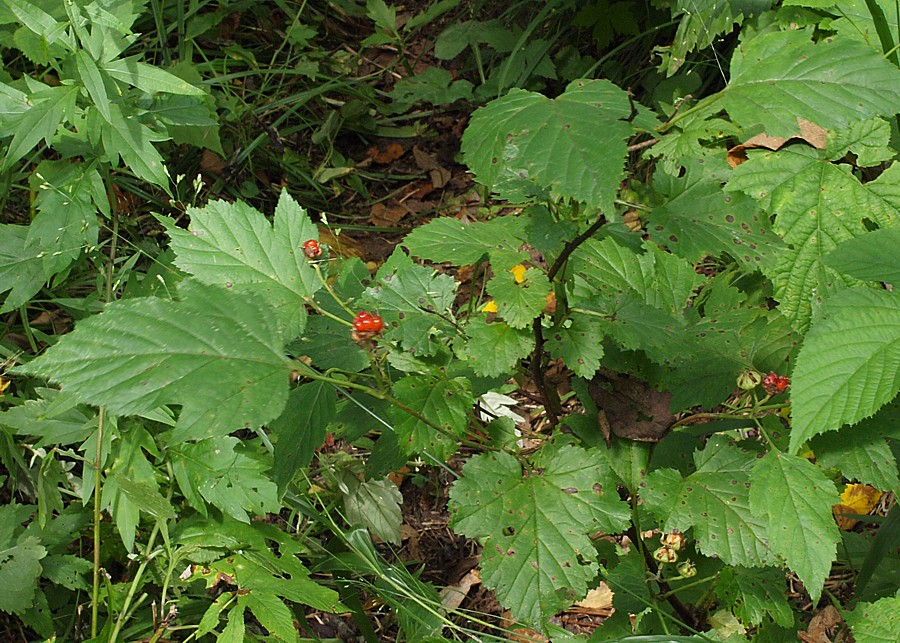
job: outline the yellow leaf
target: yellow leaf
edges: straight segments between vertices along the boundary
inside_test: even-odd
[[[516,283],[522,284],[525,280],[526,267],[522,264],[518,264],[509,271],[513,274]]]
[[[882,492],[868,485],[854,484],[848,484],[841,496],[842,504],[854,510],[855,514],[868,515],[877,505],[882,495]]]
[[[490,300],[482,307],[481,311],[487,313],[494,313],[498,312],[498,308],[496,303],[494,300]]]
[[[3,394],[9,386],[10,385],[10,381],[1,376],[0,377],[0,394]]]

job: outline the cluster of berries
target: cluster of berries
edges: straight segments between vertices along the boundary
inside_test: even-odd
[[[306,257],[310,259],[314,259],[318,257],[322,254],[322,250],[318,242],[313,239],[309,239],[302,244],[302,249]]]
[[[778,375],[772,372],[763,377],[762,381],[762,385],[767,394],[772,395],[780,394],[784,392],[790,384],[790,380],[788,376]]]
[[[355,317],[353,321],[353,329],[351,332],[352,339],[357,342],[363,342],[381,333],[384,326],[382,318],[380,316],[364,311],[360,311]]]
[[[665,533],[660,537],[661,546],[653,552],[653,558],[661,564],[674,564],[678,562],[678,552],[684,549],[686,543],[683,535],[679,533]],[[696,566],[689,559],[677,564],[676,570],[682,578],[689,578],[695,576],[697,572]]]

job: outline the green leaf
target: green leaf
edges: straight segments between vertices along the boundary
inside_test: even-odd
[[[75,55],[76,68],[83,84],[97,109],[98,109],[105,120],[111,121],[110,102],[106,90],[103,76],[100,72],[95,61],[91,57],[85,49],[79,49]]]
[[[280,490],[284,490],[299,470],[304,469],[310,464],[316,448],[324,441],[327,425],[335,418],[336,412],[337,394],[333,385],[321,382],[312,382],[298,387],[290,392],[285,410],[279,417],[270,422],[269,427],[276,438],[274,449],[274,480]]]
[[[344,503],[345,517],[350,525],[360,524],[368,528],[372,534],[383,541],[397,545],[401,545],[401,528],[403,520],[401,509],[403,498],[397,487],[388,477],[376,480],[359,481],[349,489],[349,493],[344,494]]]
[[[495,590],[502,604],[510,608],[514,617],[530,624],[543,624],[553,615],[584,596],[597,571],[597,553],[588,535],[599,530],[611,533],[621,532],[629,522],[629,509],[615,491],[615,477],[598,465],[591,451],[574,446],[545,446],[533,463],[523,471],[522,464],[512,455],[502,452],[474,456],[465,464],[462,474],[450,490],[452,523],[455,530],[483,543],[482,575],[485,585]]]
[[[14,134],[0,168],[0,172],[4,172],[31,150],[43,139],[49,147],[65,114],[73,111],[79,88],[75,86],[61,86],[46,88],[29,95],[30,107],[15,118],[15,122],[9,125]]]
[[[590,379],[600,366],[601,360],[604,354],[602,342],[603,334],[601,324],[590,317],[576,313],[571,316],[570,323],[559,326],[546,332],[546,347],[552,357],[560,359],[581,378]]]
[[[749,569],[732,565],[721,570],[718,582],[715,586],[715,594],[724,604],[732,609],[735,615],[747,626],[759,626],[767,616],[782,627],[790,627],[794,622],[794,615],[785,595],[786,585],[783,571],[775,569]]]
[[[277,487],[262,473],[270,467],[242,450],[236,449],[240,442],[236,437],[214,437],[195,443],[177,445],[169,449],[175,476],[182,491],[189,503],[203,515],[207,515],[206,505],[199,499],[198,495],[224,513],[241,522],[249,523],[249,515],[264,515],[268,512],[277,512],[280,506],[277,497]]]
[[[426,224],[417,228],[405,237],[402,244],[408,248],[413,255],[427,260],[441,262],[451,262],[455,265],[466,265],[475,263],[486,255],[491,256],[496,270],[508,269],[528,258],[527,254],[520,253],[518,249],[526,240],[524,226],[527,222],[515,216],[505,216],[486,222],[465,223],[452,217],[444,217],[433,219]],[[512,260],[497,262],[496,256],[512,257]]]
[[[457,350],[471,366],[477,374],[485,376],[495,376],[514,371],[519,360],[530,354],[534,349],[534,336],[525,331],[515,329],[502,322],[496,321],[490,324],[480,317],[471,318],[465,329],[468,339],[460,346],[457,340]]]
[[[109,122],[88,123],[100,129],[104,151],[115,164],[119,157],[138,177],[167,189],[169,184],[169,180],[162,157],[152,142],[167,140],[168,136],[154,131],[139,121],[134,114],[125,114],[118,103],[111,103],[110,108],[110,117]]]
[[[721,436],[713,436],[703,450],[695,453],[694,460],[697,470],[685,478],[674,469],[658,469],[648,474],[642,494],[645,508],[660,519],[666,532],[694,530],[695,538],[700,551],[707,556],[718,556],[725,564],[752,567],[765,566],[775,561],[768,544],[769,534],[765,522],[750,511],[749,471],[757,459],[752,451],[735,447]]]
[[[768,135],[789,137],[800,133],[798,119],[811,121],[826,129],[845,128],[855,121],[878,116],[893,116],[900,99],[900,70],[866,45],[858,41],[840,36],[824,38],[813,44],[809,29],[763,33],[742,44],[732,57],[730,83],[720,94],[726,109],[734,121],[745,127],[761,124]]]
[[[246,639],[246,633],[244,613],[245,611],[243,605],[237,605],[228,611],[228,620],[226,626],[217,637],[217,643],[244,643]]]
[[[87,404],[105,405],[110,413],[120,415],[146,413],[163,404],[182,404],[182,409],[172,441],[226,434],[244,426],[258,426],[279,415],[285,404],[291,363],[282,353],[281,339],[272,320],[259,312],[265,308],[264,303],[217,288],[185,281],[179,289],[182,301],[149,298],[110,303],[102,313],[85,320],[42,355],[21,368],[22,372],[50,378]]]
[[[865,219],[871,220],[882,227],[890,226],[900,218],[900,192],[897,185],[900,168],[888,170],[877,179],[863,185],[852,173],[850,166],[832,164],[819,153],[799,146],[792,146],[778,152],[751,154],[750,160],[736,168],[728,185],[728,190],[740,190],[756,198],[763,209],[776,214],[774,228],[783,238],[790,249],[782,253],[774,268],[763,266],[766,275],[772,280],[781,311],[797,330],[805,330],[813,313],[813,302],[823,298],[836,289],[857,283],[828,267],[825,258],[840,242],[866,234]]]
[[[23,404],[12,406],[0,414],[0,425],[15,429],[18,434],[41,438],[36,442],[35,447],[44,447],[73,444],[83,441],[97,429],[93,415],[88,415],[83,407],[79,408],[76,399],[72,396],[61,393],[55,389],[39,388],[36,391],[41,397],[26,400]]]
[[[465,161],[480,182],[506,198],[520,201],[524,196],[523,185],[535,185],[541,189],[549,189],[555,198],[571,198],[611,213],[623,172],[626,152],[625,140],[632,134],[631,124],[622,121],[632,113],[626,92],[607,80],[578,80],[570,84],[564,93],[553,99],[518,88],[475,112],[464,134],[461,146]]]
[[[377,27],[393,34],[397,34],[396,19],[396,8],[390,7],[382,0],[366,0],[366,12],[368,17],[373,20]]]
[[[680,317],[693,295],[693,291],[702,283],[703,279],[688,261],[660,250],[654,243],[645,244],[646,252],[638,254],[620,245],[610,237],[601,241],[589,240],[581,246],[572,255],[573,269],[577,277],[573,288],[575,298],[592,298],[597,295],[613,300],[620,294],[633,293],[647,304],[663,311],[673,318]]]
[[[440,433],[418,417],[396,406],[390,406],[390,413],[401,448],[408,453],[425,453],[444,462],[457,450],[456,438],[465,436],[470,411],[474,404],[468,381],[464,378],[440,381],[424,376],[406,376],[393,384],[393,395],[408,408],[432,423],[441,427],[445,431]]]
[[[58,21],[50,14],[41,9],[36,3],[23,0],[6,0],[5,4],[14,15],[19,22],[35,34],[45,38],[51,43],[65,45],[71,49],[71,45],[66,36],[66,23]]]
[[[867,289],[850,289],[838,293],[825,302],[821,319],[808,331],[798,356],[792,382],[792,428],[790,438],[790,451],[797,454],[805,441],[818,434],[839,429],[843,424],[853,424],[873,414],[900,392],[900,301],[894,293]]]
[[[313,315],[308,317],[304,335],[287,345],[287,352],[292,355],[309,357],[316,368],[322,371],[334,368],[349,372],[360,372],[370,365],[370,361],[365,351],[351,342],[350,331],[347,325],[323,315]]]
[[[865,430],[865,426],[850,427],[816,436],[811,445],[816,457],[816,462],[825,469],[837,468],[845,478],[885,490],[900,488],[900,481],[896,459],[890,445],[879,435]]]
[[[661,170],[655,172],[653,182],[654,189],[662,198],[662,203],[648,215],[647,228],[650,238],[691,262],[697,262],[709,256],[719,257],[724,254],[732,256],[746,272],[753,272],[767,266],[773,266],[784,248],[781,239],[773,233],[768,218],[760,213],[755,202],[744,194],[723,192],[722,185],[729,177],[730,171],[724,159],[708,156],[702,156],[685,162],[685,170],[682,176],[674,177]]]
[[[367,290],[367,297],[372,299],[385,323],[385,338],[400,343],[402,347],[415,355],[433,355],[438,345],[433,340],[434,335],[453,333],[453,327],[447,320],[452,317],[452,309],[458,283],[449,275],[438,273],[433,269],[413,263],[402,251],[397,251],[402,255],[392,267],[379,271],[378,285]]]
[[[814,602],[818,601],[836,555],[836,544],[841,538],[832,514],[832,506],[840,501],[834,485],[821,470],[804,458],[772,451],[755,464],[750,474],[750,507],[755,515],[767,520],[768,545],[798,576]]]
[[[97,221],[98,210],[108,212],[109,201],[97,168],[91,165],[61,161],[42,161],[35,170],[29,181],[35,193],[34,205],[39,211],[29,227],[26,243],[42,254],[44,276],[48,279],[66,268],[79,257],[83,248],[97,246],[99,229]]]
[[[213,201],[201,209],[189,209],[191,220],[188,230],[178,229],[170,219],[160,219],[167,228],[178,267],[192,274],[202,283],[221,286],[239,292],[252,292],[263,298],[279,323],[285,327],[287,337],[299,336],[305,327],[306,319],[305,303],[323,284],[302,252],[302,244],[308,239],[318,239],[318,232],[302,208],[283,190],[271,225],[260,212],[241,202]]]
[[[202,96],[205,92],[176,76],[157,67],[139,61],[140,56],[133,56],[128,58],[112,60],[101,64],[100,69],[111,77],[133,86],[149,94],[160,92],[178,94]]]
[[[238,594],[238,604],[248,608],[264,628],[272,635],[285,642],[292,642],[297,640],[297,631],[294,626],[294,616],[291,611],[277,595],[263,591],[251,591],[242,595]]]
[[[514,328],[524,328],[530,325],[533,320],[540,315],[547,303],[547,297],[551,290],[550,283],[545,272],[535,268],[528,268],[524,274],[522,283],[518,283],[511,271],[501,272],[496,272],[487,285],[488,294],[494,298],[498,308],[498,313],[508,325]]]
[[[8,504],[0,507],[0,524],[6,525],[0,532],[0,581],[4,590],[0,594],[0,610],[12,614],[19,614],[30,608],[34,600],[38,577],[41,575],[41,560],[47,555],[47,551],[34,536],[19,538],[18,542],[13,537],[13,530],[30,512],[24,507],[14,504]]]
[[[851,612],[846,614],[845,618],[853,633],[854,640],[858,643],[894,643],[900,636],[900,595],[896,596],[883,598],[873,603],[861,603]]]
[[[78,556],[67,554],[50,554],[41,561],[42,572],[40,576],[56,584],[71,590],[89,591],[89,585],[86,579],[87,574],[93,569],[92,562]]]
[[[26,244],[26,240],[29,233],[29,226],[0,225],[0,293],[10,290],[1,309],[0,313],[6,313],[23,305],[39,291],[45,282],[41,253],[39,249]]]
[[[881,281],[900,285],[900,265],[896,260],[896,250],[900,243],[900,225],[870,232],[844,241],[822,260],[825,264],[841,273],[866,281]]]
[[[850,151],[856,156],[855,163],[861,167],[871,167],[890,159],[894,157],[897,152],[890,147],[890,126],[883,118],[875,118],[859,121],[851,124],[849,128],[828,131],[827,152],[828,157],[832,159],[841,159]]]

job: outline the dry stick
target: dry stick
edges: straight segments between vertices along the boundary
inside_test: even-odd
[[[544,340],[540,316],[534,319],[532,327],[535,341],[535,348],[532,355],[531,366],[532,377],[543,401],[548,421],[553,427],[559,423],[559,417],[562,413],[561,403],[556,390],[548,387],[543,372],[545,359]],[[606,223],[605,217],[601,212],[595,222],[587,229],[573,240],[566,243],[563,249],[548,271],[548,280],[552,283],[555,276],[561,269],[574,250],[589,238]]]

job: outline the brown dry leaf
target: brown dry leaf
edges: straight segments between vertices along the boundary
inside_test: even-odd
[[[833,512],[840,530],[850,530],[858,524],[858,520],[842,514],[854,514],[867,515],[877,506],[882,496],[882,492],[868,485],[854,484],[848,484],[840,497],[842,502],[833,506]]]
[[[476,569],[471,569],[457,584],[448,586],[440,591],[441,602],[444,607],[452,610],[457,609],[468,594],[472,587],[481,584],[480,572]]]
[[[336,236],[330,229],[319,225],[319,241],[328,245],[331,253],[335,254],[343,258],[355,257],[364,260],[365,252],[361,244],[355,240],[345,235]]]
[[[375,203],[370,210],[370,221],[373,225],[380,226],[394,226],[409,213],[409,209],[402,204],[394,203]]]
[[[671,393],[658,391],[645,382],[627,375],[601,369],[589,384],[589,394],[600,411],[600,429],[609,442],[608,432],[619,437],[638,441],[657,442],[663,438],[675,420],[670,408]]]
[[[403,156],[405,152],[404,148],[398,142],[387,145],[383,150],[376,147],[369,148],[368,155],[375,163],[384,165],[392,162]]]
[[[549,639],[534,630],[518,627],[509,610],[505,610],[500,616],[500,626],[509,631],[507,640],[517,643],[540,643],[549,642]]]
[[[631,232],[635,232],[641,230],[642,226],[642,222],[639,214],[637,210],[633,209],[623,214],[623,222],[626,228]]]
[[[450,180],[452,176],[451,172],[439,164],[434,157],[414,146],[413,153],[416,163],[422,171],[427,171],[433,187],[437,189],[443,188]]]
[[[568,611],[600,615],[610,615],[612,608],[613,593],[604,581],[597,588],[591,589],[583,600],[576,603],[574,608]]]
[[[203,149],[200,165],[201,171],[213,174],[220,174],[225,170],[226,166],[224,159],[214,152],[208,149]]]
[[[837,643],[844,640],[840,630],[843,625],[843,621],[837,609],[833,605],[829,605],[814,616],[809,625],[806,632],[802,631],[798,632],[798,636],[803,643]]]
[[[788,138],[771,136],[765,133],[757,134],[746,141],[731,148],[727,153],[727,160],[731,167],[735,167],[747,160],[746,149],[762,148],[775,151],[781,148],[788,142],[794,140],[801,140],[813,147],[820,150],[825,148],[827,130],[805,119],[798,118],[797,120],[800,131],[799,135]]]

